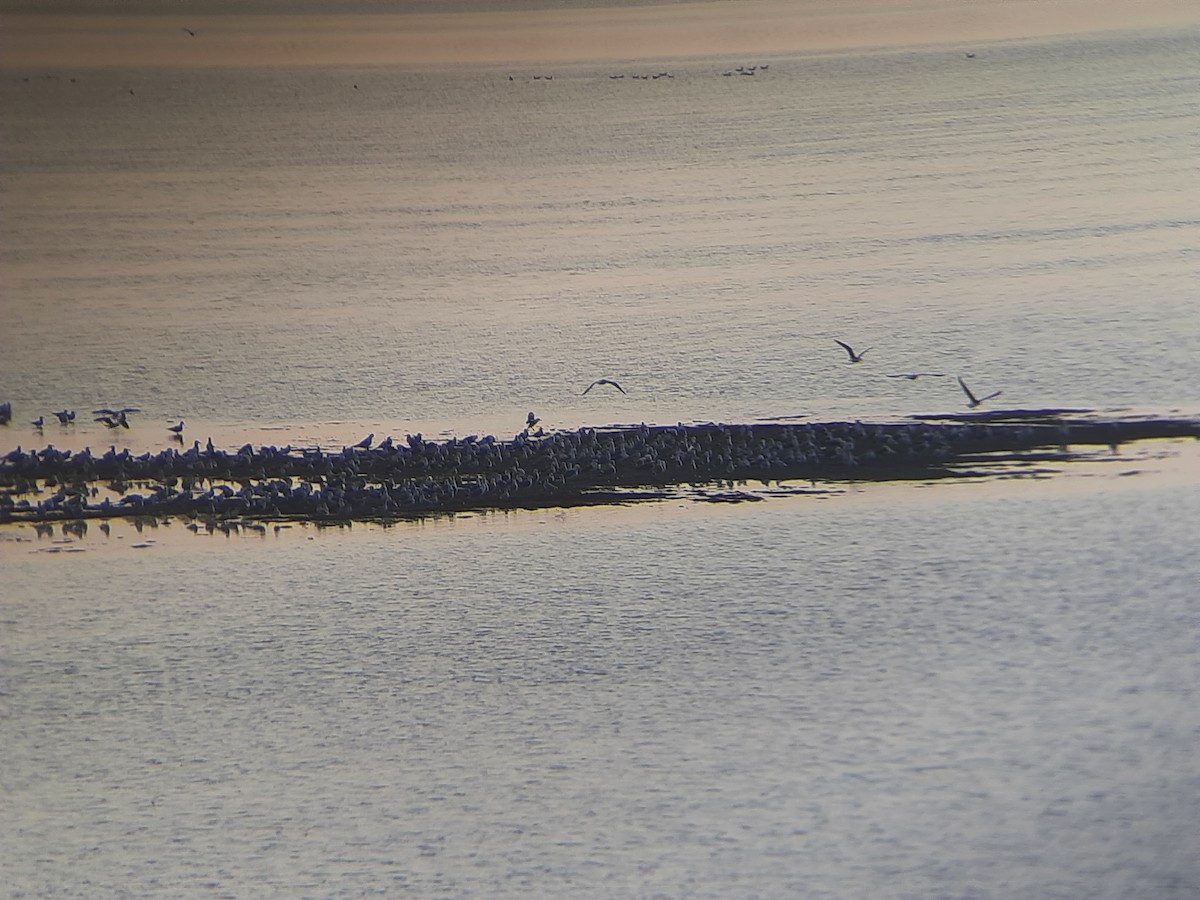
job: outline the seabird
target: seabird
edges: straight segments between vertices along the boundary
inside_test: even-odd
[[[140,412],[140,408],[127,407],[123,407],[119,409],[103,408],[95,409],[92,411],[94,415],[103,415],[117,417],[133,412]]]
[[[981,398],[977,398],[967,386],[959,375],[957,379],[960,386],[968,399],[968,406],[973,409],[979,406],[984,402],[1000,395],[1003,391],[995,391]]]
[[[356,448],[365,449],[369,449],[374,438],[374,433],[370,433],[369,435],[359,442],[353,445]]]
[[[536,416],[534,412],[530,411],[527,417],[526,431],[531,429],[540,422],[540,418]]]
[[[168,426],[168,430],[172,432],[177,435],[181,434],[184,428],[184,423],[182,420],[176,425]]]
[[[917,372],[915,373],[905,373],[889,374],[885,377],[894,378],[903,378],[909,380],[915,380],[921,377],[945,377],[944,373]]]
[[[67,424],[75,420],[76,414],[74,410],[63,410],[61,411],[56,411],[54,414],[59,420],[61,424]]]
[[[196,32],[189,28],[183,25],[183,30],[189,34],[190,36],[194,37],[196,36]]]
[[[600,378],[588,385],[582,393],[582,395],[586,395],[592,388],[601,385],[609,385],[614,387],[619,391],[624,394],[626,393],[622,387],[615,381],[607,378]]]
[[[857,354],[851,346],[839,340],[835,339],[835,342],[841,346],[848,354],[850,363],[857,363],[861,362],[864,355],[872,348],[869,347]]]
[[[32,421],[31,424],[38,428],[42,428],[44,424],[44,417],[40,415],[37,419]]]

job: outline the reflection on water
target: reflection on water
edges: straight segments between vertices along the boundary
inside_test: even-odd
[[[3,272],[9,288],[0,378],[23,423],[49,410],[129,403],[163,426],[180,418],[238,423],[399,422],[399,431],[518,429],[530,408],[555,427],[621,422],[729,421],[804,413],[822,418],[957,410],[964,402],[954,383],[885,380],[884,373],[932,369],[1003,390],[1006,404],[1091,406],[1187,404],[1199,379],[1193,291],[1198,222],[1178,179],[1193,159],[1192,48],[1187,33],[997,47],[971,62],[943,50],[775,59],[767,77],[723,79],[717,59],[690,62],[658,82],[610,81],[607,70],[573,67],[546,85],[474,68],[422,73],[391,69],[80,71],[76,81],[3,82],[9,172]],[[877,347],[861,366],[847,366],[835,339]],[[618,378],[629,395],[581,393],[600,376]]]
[[[889,896],[916,894],[1188,897],[1199,877],[1188,836],[1195,811],[1196,567],[1192,545],[1200,507],[1195,487],[1124,490],[1137,479],[1118,479],[1121,491],[1030,491],[970,500],[953,489],[922,493],[918,503],[889,493],[729,506],[663,505],[479,516],[407,524],[199,538],[172,524],[139,534],[147,549],[95,554],[90,531],[84,555],[6,559],[6,760],[12,883],[24,886],[79,884],[94,892],[311,891],[526,895],[531,891],[578,894]]]

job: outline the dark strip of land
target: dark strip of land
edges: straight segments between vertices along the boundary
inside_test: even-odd
[[[503,440],[489,436],[426,442],[421,435],[334,451],[267,446],[222,450],[210,444],[137,455],[124,451],[15,450],[0,459],[0,523],[152,515],[178,515],[207,519],[312,520],[387,519],[473,509],[580,505],[661,496],[673,485],[753,480],[868,481],[939,478],[957,474],[985,454],[1010,454],[1031,461],[1050,447],[1054,458],[1063,458],[1069,445],[1116,445],[1145,439],[1200,437],[1200,420],[1185,418],[1099,418],[1061,410],[999,412],[884,423],[861,422],[722,424],[590,428]]]

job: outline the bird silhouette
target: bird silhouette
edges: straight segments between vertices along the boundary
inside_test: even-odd
[[[977,397],[968,387],[960,376],[956,379],[968,399],[968,407],[973,409],[979,406],[986,401],[1000,395],[1002,391],[995,391],[982,397]]]
[[[594,381],[586,387],[582,394],[585,395],[593,388],[599,385],[609,385],[615,388],[623,394],[627,393],[616,381],[606,378],[601,378]]]
[[[540,422],[540,418],[536,416],[534,412],[530,411],[528,414],[526,424],[526,430],[530,430]]]
[[[945,377],[944,373],[917,372],[915,373],[905,373],[889,374],[885,377],[892,378],[903,378],[911,381],[919,379],[921,377]]]
[[[168,426],[168,430],[172,432],[177,435],[181,434],[184,428],[184,423],[181,419],[177,425]]]
[[[374,438],[374,433],[370,433],[369,435],[357,443],[353,445],[355,448],[364,449],[369,449]]]
[[[871,348],[869,347],[860,352],[856,353],[852,347],[844,342],[835,339],[835,342],[841,346],[847,353],[849,358],[849,363],[857,363],[861,362],[863,357]]]
[[[54,414],[59,420],[61,424],[68,424],[74,421],[76,414],[74,410],[63,410],[61,411],[56,411]]]

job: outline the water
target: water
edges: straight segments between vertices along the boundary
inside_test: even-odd
[[[930,486],[840,485],[841,493],[731,506],[680,503],[464,516],[397,525],[202,535],[174,523],[117,524],[70,540],[11,526],[0,535],[3,872],[10,895],[420,896],[1193,897],[1200,889],[1193,824],[1200,810],[1196,709],[1200,502],[1194,444],[1169,441],[1048,478]],[[189,440],[345,443],[366,433],[515,433],[533,408],[551,428],[612,422],[743,421],[763,416],[882,417],[962,409],[953,379],[891,380],[884,373],[930,369],[959,375],[1007,405],[1197,411],[1200,331],[1194,300],[1200,227],[1185,175],[1194,170],[1197,31],[1186,29],[994,44],[966,60],[958,48],[670,61],[671,80],[608,79],[658,64],[559,65],[549,83],[520,68],[71,69],[0,85],[5,198],[0,390],[17,411],[0,444],[163,447],[166,423],[186,419]],[[126,434],[88,422],[36,432],[24,423],[42,412],[119,403],[143,408]],[[851,367],[832,339],[875,348]],[[719,73],[758,60],[771,68],[751,78]],[[579,392],[602,374],[630,390]]]

